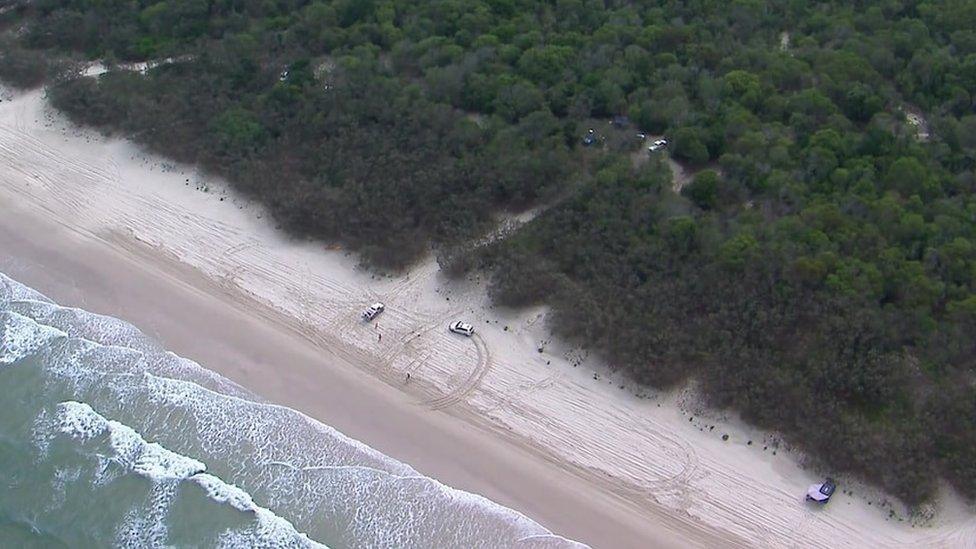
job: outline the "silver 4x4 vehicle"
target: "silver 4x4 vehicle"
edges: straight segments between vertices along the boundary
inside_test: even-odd
[[[376,302],[364,311],[363,310],[362,316],[364,320],[368,321],[372,320],[385,310],[384,304],[380,302]]]
[[[659,151],[665,149],[668,145],[668,141],[664,139],[660,139],[654,141],[648,148],[648,152],[654,152]]]

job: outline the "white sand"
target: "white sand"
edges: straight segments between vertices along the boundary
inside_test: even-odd
[[[950,494],[941,499],[934,518],[916,526],[890,517],[883,496],[841,479],[840,491],[824,509],[805,504],[803,494],[818,475],[800,469],[793,454],[764,448],[764,436],[732,419],[693,417],[694,399],[686,403],[687,391],[639,398],[596,359],[552,340],[545,326],[545,309],[500,312],[487,303],[483,280],[446,281],[431,259],[399,278],[374,277],[356,268],[357,257],[319,244],[291,241],[274,229],[274,222],[259,208],[233,196],[218,180],[145,153],[125,141],[108,139],[74,128],[50,113],[38,91],[0,102],[0,203],[24,205],[135,258],[149,254],[195,269],[229,290],[242,292],[287,314],[318,344],[358,365],[363,371],[403,392],[429,414],[450,414],[457,421],[483,423],[510,432],[557,466],[584,471],[608,493],[655,513],[675,531],[710,531],[709,539],[724,531],[728,543],[764,546],[876,547],[883,546],[959,547],[976,545],[976,518]],[[388,310],[378,319],[379,327],[359,321],[359,311],[376,299],[385,302]],[[473,322],[479,334],[470,339],[447,333],[446,324],[455,318]],[[839,493],[854,486],[855,496]]]

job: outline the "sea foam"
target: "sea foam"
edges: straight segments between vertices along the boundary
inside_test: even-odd
[[[219,532],[218,546],[256,547],[272,539],[285,546],[305,546],[320,538],[338,546],[401,547],[584,547],[553,534],[524,515],[475,494],[453,489],[295,410],[262,402],[244,389],[197,364],[166,351],[129,324],[114,318],[60,306],[0,274],[0,312],[4,347],[0,347],[0,365],[42,352],[47,389],[61,394],[55,410],[39,413],[34,444],[43,450],[58,436],[82,445],[108,445],[96,453],[99,471],[93,481],[104,485],[128,474],[144,478],[154,486],[150,503],[141,512],[132,511],[119,529],[118,545],[153,544],[167,537],[156,526],[160,512],[171,505],[177,485],[191,484],[211,501],[254,517],[249,526]],[[57,477],[60,486],[79,476],[74,472]]]
[[[249,528],[221,533],[222,544],[240,547],[269,546],[278,547],[323,547],[297,531],[291,523],[255,503],[249,494],[213,475],[205,473],[206,467],[202,462],[169,450],[156,443],[149,443],[131,427],[101,416],[87,403],[69,401],[58,403],[54,423],[58,432],[82,443],[107,436],[113,453],[99,456],[122,469],[145,478],[158,485],[170,481],[189,481],[201,487],[206,496],[217,503],[228,505],[241,512],[253,515],[254,524]],[[126,539],[146,540],[145,529],[150,525],[131,513],[120,529]],[[164,516],[176,493],[164,486],[156,491],[153,499],[159,515]],[[157,524],[150,538],[165,539],[165,530],[160,531]]]
[[[63,332],[51,327],[39,324],[29,318],[19,314],[3,310],[0,314],[0,366],[11,364],[37,351],[48,344],[53,339],[67,336]]]

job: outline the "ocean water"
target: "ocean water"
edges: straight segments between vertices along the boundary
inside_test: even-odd
[[[419,547],[512,547],[543,548],[584,547],[551,533],[523,515],[473,494],[451,489],[297,411],[267,403],[202,366],[168,352],[125,321],[59,305],[0,272],[0,547]]]

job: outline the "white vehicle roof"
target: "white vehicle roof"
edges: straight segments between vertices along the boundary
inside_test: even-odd
[[[376,302],[370,306],[370,308],[377,309],[384,308],[384,304],[380,302]]]
[[[811,485],[808,489],[807,495],[809,498],[819,502],[827,500],[829,497],[821,492],[820,490],[823,484],[821,483]]]

